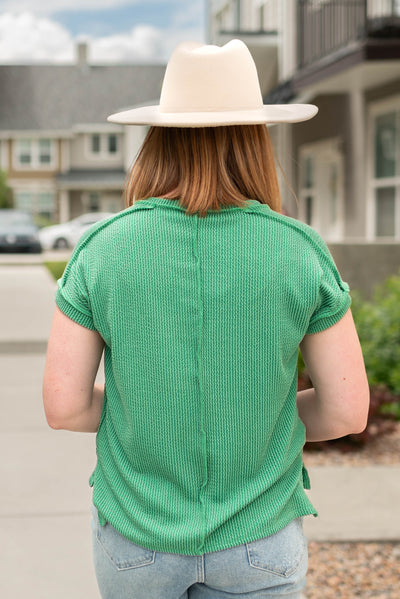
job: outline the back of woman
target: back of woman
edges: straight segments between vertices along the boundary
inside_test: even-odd
[[[279,213],[280,201],[271,147],[265,125],[248,123],[226,126],[151,128],[127,185],[128,209],[92,228],[80,241],[60,282],[57,296],[58,318],[73,321],[74,328],[63,320],[71,346],[78,341],[92,348],[93,361],[79,372],[76,356],[69,362],[88,384],[87,430],[97,430],[97,466],[91,478],[94,505],[95,557],[102,598],[153,597],[181,598],[242,596],[253,597],[299,597],[307,566],[301,517],[317,513],[303,490],[310,485],[301,459],[305,436],[332,435],[328,428],[347,419],[348,429],[363,426],[366,402],[362,365],[354,329],[343,323],[357,358],[357,380],[346,393],[360,392],[357,417],[333,417],[325,405],[324,382],[321,393],[297,395],[297,356],[302,342],[317,381],[322,367],[314,365],[314,342],[327,330],[347,321],[350,302],[348,286],[342,282],[325,244],[311,228]],[[90,391],[103,344],[105,349],[105,390]],[[55,427],[82,430],[84,417],[75,417],[72,406],[68,417],[59,418]],[[321,342],[327,353],[336,351],[337,343],[329,338]],[[309,415],[310,403],[321,416],[317,428]],[[61,399],[49,391],[49,413]],[[52,374],[52,347],[49,343],[48,380]],[[56,346],[60,328],[56,322],[51,338]]]

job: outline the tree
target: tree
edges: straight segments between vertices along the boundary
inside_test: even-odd
[[[0,170],[0,209],[8,208],[12,208],[14,203],[13,200],[13,191],[7,182],[7,177],[5,172]]]

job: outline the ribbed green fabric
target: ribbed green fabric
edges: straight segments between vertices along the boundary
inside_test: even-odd
[[[318,332],[332,325],[344,315],[350,304],[347,284],[342,282],[327,248],[318,235],[304,224],[276,213],[257,201],[249,201],[245,208],[232,207],[209,213],[205,218],[187,215],[177,201],[159,198],[143,200],[119,214],[94,226],[77,245],[60,283],[56,303],[71,319],[101,334],[105,342],[106,397],[97,440],[97,466],[90,480],[94,488],[94,502],[105,521],[110,522],[119,532],[141,546],[160,551],[196,555],[249,542],[277,532],[296,517],[316,513],[304,491],[308,478],[301,461],[305,432],[296,410],[297,359],[298,346],[305,334]]]

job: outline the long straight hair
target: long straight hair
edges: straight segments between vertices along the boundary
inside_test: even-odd
[[[235,125],[230,126],[193,128],[151,127],[149,130],[127,180],[125,195],[126,206],[130,206],[136,201],[152,197],[175,199],[186,209],[187,214],[196,214],[206,216],[208,210],[218,210],[222,207],[235,206],[243,206],[247,199],[254,199],[270,206],[273,210],[281,212],[281,200],[274,159],[273,149],[266,125]]]

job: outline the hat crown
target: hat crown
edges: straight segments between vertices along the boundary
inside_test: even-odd
[[[183,43],[177,47],[171,57],[166,70],[160,100],[160,113],[209,112],[220,112],[244,110],[257,110],[263,108],[263,101],[256,68],[254,61],[246,45],[241,40],[232,40],[222,47],[192,43]]]

